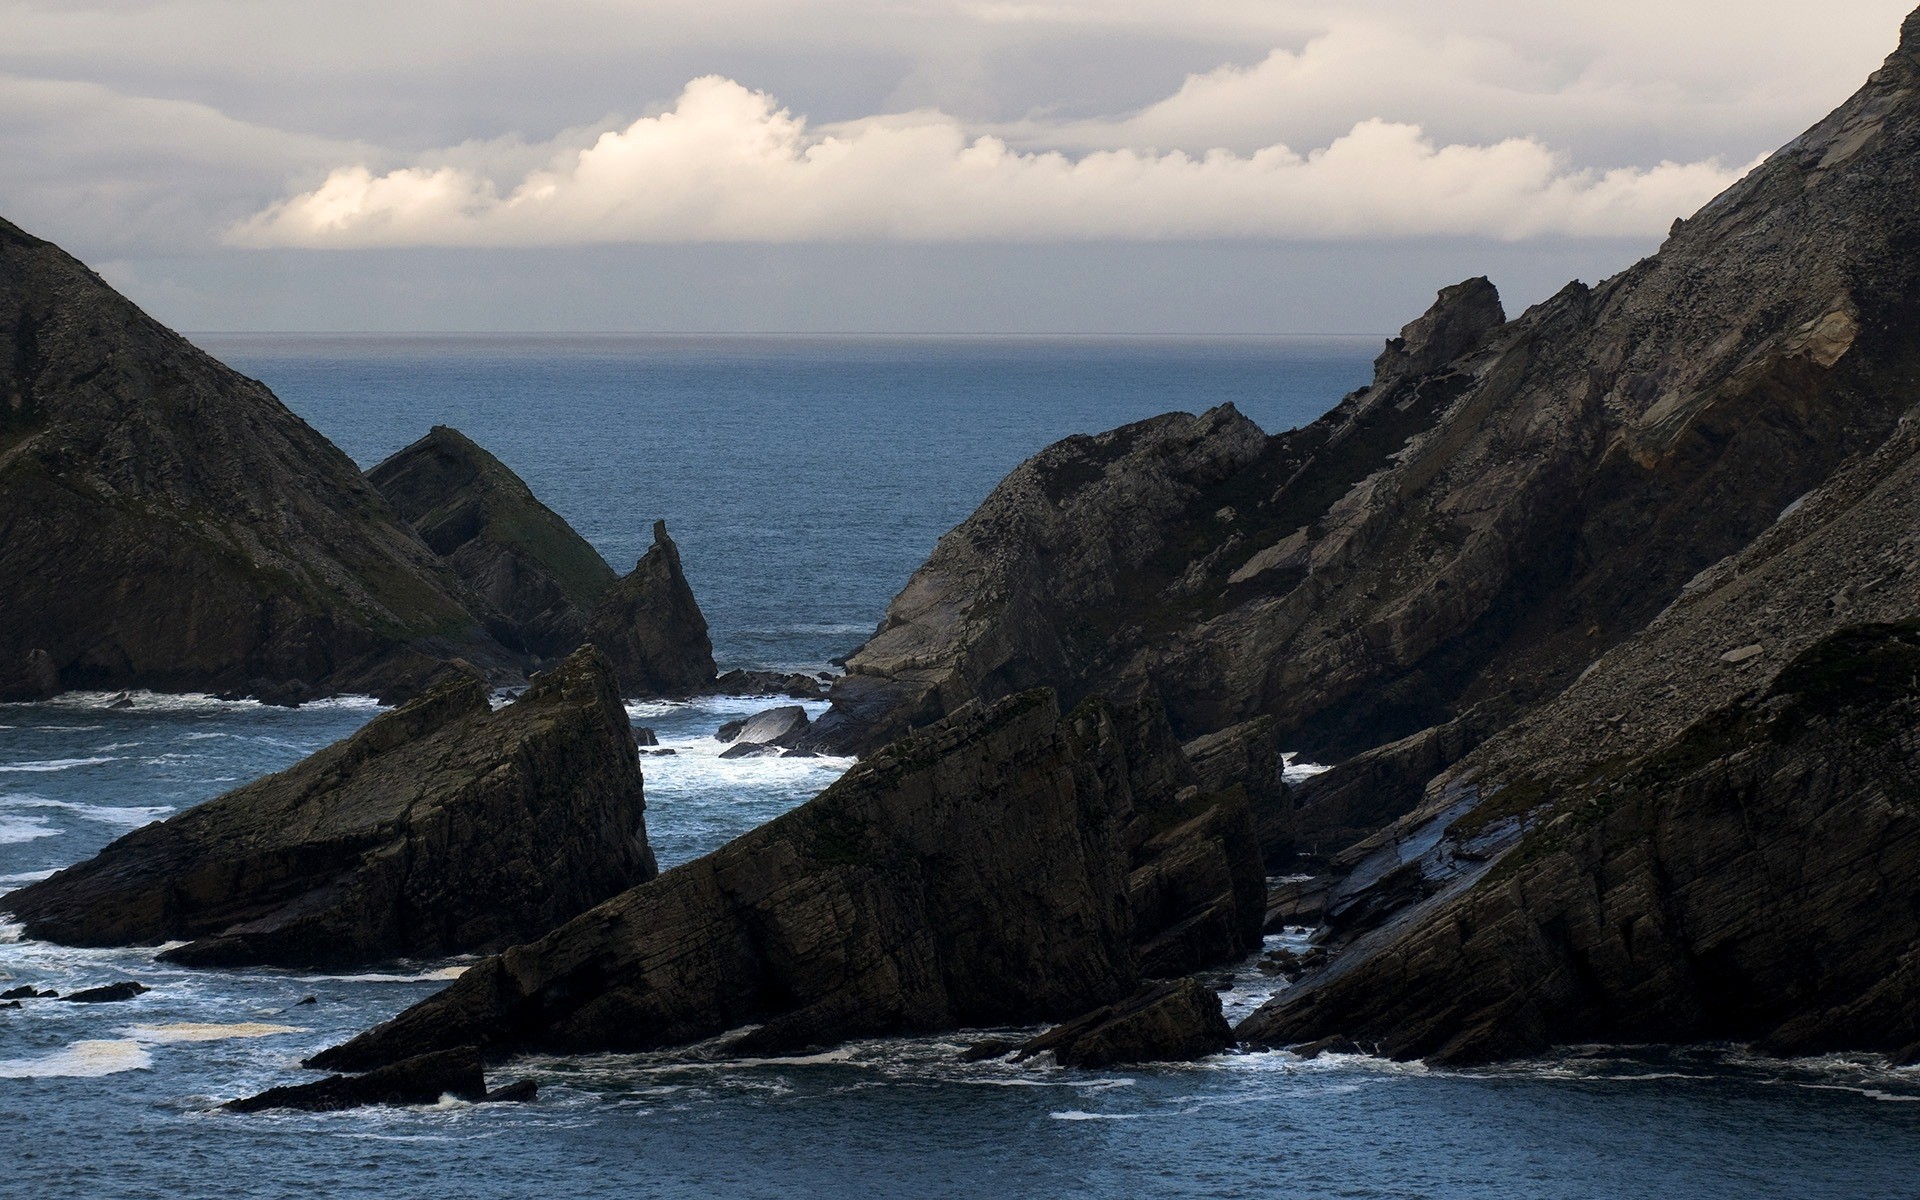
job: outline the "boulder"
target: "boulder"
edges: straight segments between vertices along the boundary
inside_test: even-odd
[[[462,656],[494,673],[511,674],[521,661],[488,633],[486,605],[393,511],[348,457],[283,406],[266,387],[229,369],[155,322],[60,249],[0,220],[0,547],[0,698],[32,699],[55,677],[64,688],[229,692],[256,681],[305,683],[317,693],[387,692],[414,659]]]
[[[497,712],[477,678],[455,678],[290,768],[123,837],[90,860],[0,898],[35,938],[86,946],[187,942],[162,957],[195,965],[339,966],[401,956],[435,956],[494,949],[540,934],[656,872],[645,834],[642,783],[627,720],[604,658],[585,647]]]
[[[649,727],[635,726],[633,730],[635,745],[639,747],[655,747],[659,745],[659,740],[656,732]]]
[[[745,741],[737,741],[717,757],[724,759],[737,759],[759,757],[780,757],[783,753],[780,747]]]
[[[66,1002],[75,1003],[105,1003],[126,1001],[148,992],[149,988],[135,981],[122,981],[116,983],[69,993],[62,999]]]
[[[559,657],[578,647],[584,638],[587,617],[615,581],[615,574],[588,542],[538,499],[520,478],[494,456],[450,426],[435,426],[426,436],[367,471],[367,479],[437,554],[505,619],[501,638],[538,657]]]
[[[801,673],[734,669],[720,675],[713,683],[711,689],[715,694],[745,696],[785,695],[800,699],[817,699],[826,695],[822,681],[831,681],[832,676],[824,674],[817,678]]]
[[[471,1046],[416,1056],[358,1076],[335,1075],[311,1083],[276,1087],[255,1096],[233,1100],[220,1107],[240,1114],[282,1109],[316,1112],[340,1111],[357,1107],[431,1105],[448,1096],[473,1103],[489,1099],[480,1058]]]
[[[1221,1052],[1235,1044],[1232,1030],[1224,1016],[1218,995],[1191,977],[1176,980],[1148,982],[1127,999],[1095,1010],[1033,1038],[1019,1047],[1016,1056],[1020,1061],[1049,1051],[1062,1067],[1098,1068],[1116,1065],[1191,1061]]]
[[[1170,802],[1154,792],[1185,767],[1169,734],[1142,741],[1125,709],[1089,703],[1063,720],[1050,693],[1032,692],[963,710],[861,761],[817,798],[714,852],[609,901],[542,939],[480,962],[448,989],[312,1061],[328,1069],[358,1069],[460,1044],[479,1044],[489,1056],[536,1048],[563,1052],[634,1051],[691,1042],[752,1024],[731,1048],[755,1053],[866,1035],[1059,1020],[1133,991],[1137,972],[1126,886],[1136,808]]]
[[[678,548],[667,533],[665,521],[653,523],[653,545],[630,572],[607,589],[587,620],[586,637],[606,654],[613,665],[623,697],[683,697],[709,690],[716,674],[706,622],[683,573]]]
[[[806,732],[810,723],[805,709],[796,705],[763,710],[737,724],[730,722],[722,726],[717,736],[724,741],[739,741],[786,748],[796,745]]]

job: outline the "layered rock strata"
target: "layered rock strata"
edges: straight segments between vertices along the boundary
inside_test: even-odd
[[[540,934],[656,873],[645,830],[642,782],[627,719],[604,659],[587,647],[535,682],[519,700],[493,712],[484,684],[471,677],[453,679],[290,768],[124,836],[94,858],[3,898],[30,936],[72,945],[123,945],[186,941],[162,957],[194,965],[340,966],[390,958],[493,950]]]
[[[585,636],[604,651],[612,663],[623,695],[634,697],[658,696],[681,697],[710,690],[717,675],[707,625],[683,572],[678,548],[667,532],[664,520],[653,525],[653,544],[632,571],[607,589],[588,619]]]

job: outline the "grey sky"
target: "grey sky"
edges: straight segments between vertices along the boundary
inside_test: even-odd
[[[292,4],[237,0],[0,3],[0,214],[81,254],[163,319],[186,328],[1386,331],[1414,314],[1434,288],[1468,273],[1491,273],[1513,306],[1622,267],[1657,244],[1663,227],[1840,101],[1883,59],[1912,0],[1856,0],[1813,21],[1803,3],[1647,2],[1158,0],[854,3],[431,0]]]

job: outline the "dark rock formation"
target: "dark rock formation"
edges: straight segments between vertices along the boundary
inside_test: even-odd
[[[660,744],[656,731],[649,727],[637,726],[632,728],[636,747],[656,747]]]
[[[509,625],[502,638],[539,657],[568,654],[583,642],[587,617],[617,577],[590,544],[537,499],[521,479],[494,456],[453,428],[435,425],[429,434],[367,472],[367,479],[416,531]]]
[[[435,955],[493,949],[537,935],[655,873],[644,826],[642,785],[627,720],[604,659],[587,647],[535,682],[519,699],[496,713],[477,678],[453,679],[297,765],[121,838],[93,859],[0,898],[35,937],[79,946],[188,941],[165,958],[193,964],[339,965],[405,955]]]
[[[722,674],[713,682],[710,690],[717,694],[749,696],[784,695],[799,699],[818,699],[825,695],[826,690],[819,679],[802,673],[793,673],[735,669]]]
[[[1164,978],[1239,959],[1260,946],[1266,910],[1266,885],[1253,818],[1243,791],[1237,786],[1223,794],[1205,794],[1189,786],[1176,801],[1145,813],[1140,824],[1153,830],[1134,852],[1128,892],[1142,972]]]
[[[126,1001],[148,992],[149,988],[135,981],[123,981],[116,983],[70,993],[63,998],[64,1002],[77,1003],[105,1003]]]
[[[46,651],[36,648],[0,660],[0,702],[47,700],[61,691],[58,667]]]
[[[606,591],[587,622],[587,637],[611,659],[623,696],[685,696],[708,690],[717,674],[706,624],[683,573],[677,547],[667,533],[664,520],[654,522],[653,545],[630,572]]]
[[[1191,1061],[1223,1051],[1234,1044],[1233,1032],[1224,1016],[1218,995],[1191,977],[1177,980],[1149,982],[1129,998],[1093,1011],[1035,1037],[1018,1048],[1017,1057],[1022,1060],[1051,1051],[1059,1065],[1084,1069],[1126,1064]]]
[[[717,757],[724,759],[737,759],[759,757],[782,757],[784,752],[778,747],[747,741],[737,741]]]
[[[63,687],[228,691],[298,681],[317,690],[398,694],[421,664],[459,655],[490,670],[511,671],[516,660],[487,634],[474,612],[484,606],[396,515],[347,457],[281,405],[265,387],[228,369],[153,321],[62,251],[0,220],[0,547],[0,698],[32,698],[46,691],[47,658]]]
[[[472,1047],[461,1047],[410,1058],[358,1076],[335,1075],[312,1083],[277,1087],[252,1097],[234,1100],[220,1106],[230,1112],[249,1113],[278,1109],[324,1112],[371,1106],[431,1105],[448,1096],[473,1102],[489,1099],[479,1058]]]
[[[454,986],[314,1061],[329,1068],[365,1068],[431,1049],[476,1042],[492,1055],[535,1046],[555,1050],[636,1050],[688,1042],[757,1022],[734,1046],[754,1051],[822,1043],[856,1035],[1062,1019],[1129,993],[1137,981],[1133,920],[1127,897],[1134,842],[1188,770],[1156,710],[1089,703],[1062,720],[1049,693],[1031,692],[960,712],[865,759],[819,797],[725,847],[610,901],[549,935],[472,967]]]
[[[1273,720],[1262,717],[1188,742],[1182,749],[1193,768],[1198,785],[1207,792],[1222,793],[1236,786],[1244,790],[1253,813],[1257,844],[1264,859],[1282,858],[1293,854],[1297,839],[1294,795],[1285,780],[1285,762],[1275,742]]]
[[[1643,628],[1691,577],[1756,538],[1788,504],[1885,439],[1908,404],[1920,348],[1920,235],[1920,139],[1913,50],[1907,44],[1854,100],[1676,229],[1657,255],[1594,287],[1575,284],[1509,323],[1484,279],[1453,287],[1378,358],[1374,382],[1312,425],[1267,439],[1231,410],[1169,416],[1053,446],[1013,472],[912,578],[833,691],[835,710],[816,723],[815,745],[863,748],[968,700],[1044,683],[1070,702],[1089,693],[1126,697],[1151,684],[1184,739],[1267,714],[1282,745],[1330,762],[1453,720],[1480,704],[1501,723],[1557,694],[1599,656]]]

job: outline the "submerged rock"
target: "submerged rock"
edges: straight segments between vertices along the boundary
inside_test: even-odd
[[[33,937],[74,945],[116,945],[187,941],[162,957],[196,965],[336,966],[399,956],[430,956],[493,949],[540,934],[656,872],[645,834],[642,783],[626,718],[605,660],[589,647],[577,652],[506,707],[494,712],[478,678],[456,678],[284,771],[127,835],[90,860],[0,898]]]
[[[335,1075],[312,1083],[276,1087],[255,1096],[233,1100],[220,1107],[240,1114],[282,1109],[316,1112],[339,1111],[358,1107],[432,1105],[446,1096],[475,1103],[489,1099],[480,1058],[471,1046],[415,1056],[358,1076]]]
[[[1033,692],[964,710],[865,759],[817,798],[734,842],[602,905],[548,936],[477,964],[449,989],[313,1061],[328,1068],[364,1067],[455,1044],[478,1043],[490,1056],[534,1047],[560,1051],[637,1050],[692,1042],[753,1023],[733,1048],[755,1051],[819,1044],[859,1035],[1061,1019],[1131,992],[1137,977],[1132,914],[1127,898],[1129,828],[1186,767],[1168,733],[1143,740],[1130,711],[1090,703],[1063,720],[1050,693]]]
[[[1018,1047],[1017,1058],[1023,1060],[1041,1053],[1052,1053],[1060,1066],[1090,1068],[1127,1064],[1191,1061],[1221,1052],[1235,1043],[1218,995],[1189,976],[1175,981],[1152,981],[1124,1000],[1095,1010],[1040,1035]]]
[[[0,700],[44,695],[49,665],[63,688],[228,692],[251,684],[299,681],[320,692],[392,693],[420,661],[461,656],[490,670],[511,671],[518,661],[486,632],[472,592],[395,514],[346,456],[284,407],[264,386],[232,371],[157,323],[56,247],[0,220],[0,547]]]
[[[595,549],[556,514],[540,502],[517,475],[487,451],[450,426],[434,426],[428,435],[367,471],[367,479],[438,554],[507,621],[507,637],[531,654],[549,658],[572,652],[584,639],[587,617],[617,578]]]
[[[603,650],[613,665],[622,695],[630,697],[683,697],[708,690],[716,674],[707,626],[683,573],[677,547],[667,533],[664,520],[653,523],[653,545],[630,572],[607,590],[590,616],[586,630],[588,640]]]

